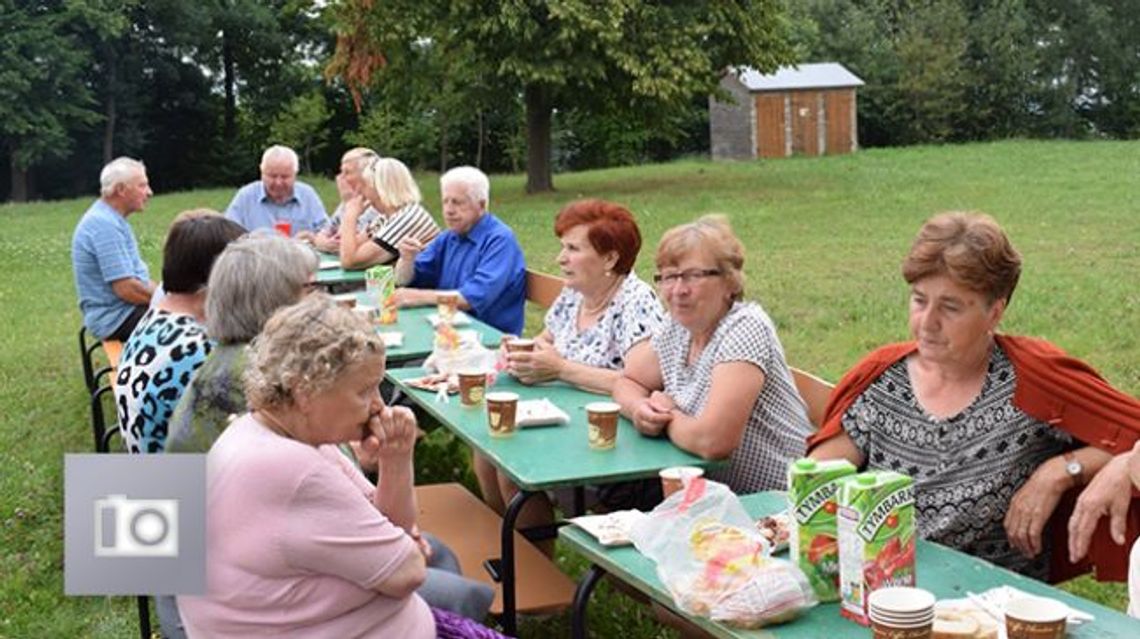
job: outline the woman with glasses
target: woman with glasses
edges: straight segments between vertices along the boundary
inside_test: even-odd
[[[319,294],[277,311],[251,346],[243,384],[251,411],[235,419],[210,449],[206,504],[208,557],[206,596],[179,596],[178,603],[190,635],[205,637],[244,637],[255,635],[302,637],[501,638],[498,634],[456,614],[430,607],[418,593],[428,578],[429,545],[421,538],[417,526],[413,456],[417,429],[414,414],[405,407],[385,407],[378,390],[384,371],[384,344],[366,320]],[[336,447],[349,442],[369,451],[380,460],[378,482],[370,483]]]
[[[407,236],[426,244],[439,233],[440,228],[422,203],[421,193],[408,168],[397,159],[374,157],[364,168],[361,175],[359,194],[344,205],[344,223],[349,228],[354,228],[359,217],[365,210],[374,210],[378,212],[365,233],[342,235],[340,245],[340,260],[343,268],[359,269],[378,264],[392,264],[399,256],[397,245]]]
[[[555,218],[554,231],[562,246],[557,260],[566,284],[546,315],[545,329],[536,337],[534,351],[508,354],[508,371],[526,385],[558,380],[598,393],[610,394],[629,351],[642,344],[663,321],[664,312],[652,288],[632,271],[641,246],[641,235],[632,213],[618,204],[600,200],[579,200],[566,205]],[[658,480],[625,482],[590,488],[587,505],[612,510],[652,507],[662,499]],[[518,488],[490,462],[476,453],[473,466],[486,502],[501,514]],[[553,511],[548,500],[540,495],[528,501],[518,519],[519,529],[553,523]],[[553,551],[553,544],[543,544],[543,550]]]
[[[669,322],[649,340],[648,348],[631,350],[612,394],[639,432],[652,436],[666,435],[679,447],[706,459],[728,459],[728,465],[707,474],[741,494],[785,487],[787,465],[805,452],[805,439],[811,432],[804,403],[797,393],[772,321],[758,304],[743,301],[743,248],[726,221],[720,216],[708,216],[668,231],[661,239],[656,256],[656,281],[669,313]]]

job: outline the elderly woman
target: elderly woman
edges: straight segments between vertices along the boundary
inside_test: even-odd
[[[340,258],[342,267],[358,269],[378,264],[390,264],[398,258],[398,244],[407,236],[426,244],[440,232],[439,226],[421,203],[421,193],[408,168],[399,160],[392,158],[375,158],[363,168],[359,196],[348,201],[344,208],[345,224],[353,225],[364,210],[369,207],[379,212],[364,234],[342,236],[340,247]]]
[[[385,407],[377,390],[384,373],[384,346],[365,319],[317,294],[275,313],[253,345],[243,386],[252,412],[240,417],[222,433],[210,452],[207,503],[208,583],[205,597],[179,597],[179,606],[191,636],[236,637],[265,634],[305,637],[489,637],[497,635],[455,614],[429,608],[415,591],[425,581],[428,546],[419,538],[413,478],[413,453],[417,427],[409,409]],[[373,487],[335,446],[354,441],[380,458],[379,481]]]
[[[171,418],[166,449],[171,452],[205,453],[226,427],[232,415],[246,412],[246,403],[240,381],[246,365],[246,345],[258,334],[269,317],[280,307],[295,303],[314,286],[312,279],[319,263],[313,252],[298,242],[274,235],[252,235],[231,244],[218,258],[210,274],[206,298],[206,325],[208,336],[218,344],[190,382]]]
[[[798,395],[772,321],[758,304],[743,302],[743,247],[722,216],[708,216],[670,230],[662,237],[656,255],[656,280],[669,312],[669,322],[643,347],[634,348],[627,356],[621,378],[616,383],[612,394],[636,429],[645,435],[667,435],[676,446],[707,459],[728,458],[728,466],[708,474],[740,494],[786,486],[786,466],[804,453],[804,440],[811,430],[802,399]]]
[[[192,375],[205,360],[212,347],[204,326],[206,286],[214,260],[229,243],[246,233],[243,227],[208,209],[182,212],[171,227],[164,247],[163,276],[164,297],[145,314],[123,347],[114,386],[120,431],[127,449],[133,453],[158,453],[164,450],[170,417]]]
[[[557,260],[565,281],[565,288],[547,311],[545,330],[536,338],[534,352],[508,354],[508,370],[526,385],[558,379],[596,393],[610,394],[630,349],[647,339],[663,320],[664,313],[654,291],[632,271],[641,246],[641,234],[632,214],[623,206],[600,200],[580,200],[564,206],[555,219],[554,230],[562,245]],[[659,481],[627,482],[598,487],[596,498],[606,509],[651,508],[660,498]],[[483,456],[474,455],[474,468],[487,504],[501,512],[518,489]],[[528,502],[519,518],[520,529],[553,522],[553,515],[548,501],[536,498]]]
[[[315,233],[311,231],[303,231],[296,234],[297,239],[309,242],[323,252],[338,253],[341,240],[343,213],[347,203],[360,194],[362,189],[361,174],[365,166],[379,156],[373,150],[362,147],[356,147],[344,153],[341,160],[340,169],[335,179],[340,201],[333,215],[325,226]],[[364,233],[377,214],[374,209],[369,208],[358,217],[354,230],[356,234]]]
[[[856,365],[837,386],[826,410],[823,427],[810,441],[813,458],[846,458],[861,467],[899,470],[914,478],[920,535],[1025,574],[1043,579],[1049,572],[1053,540],[1043,532],[1064,492],[1094,477],[1112,454],[1128,449],[1140,435],[1140,402],[1113,389],[1088,366],[1065,356],[1059,349],[1041,340],[998,334],[997,330],[1019,278],[1022,260],[1000,227],[987,215],[948,212],[925,222],[901,268],[910,289],[909,326],[913,341],[880,348]],[[1102,558],[1094,557],[1100,577],[1124,578],[1124,557]],[[1074,574],[1059,551],[1052,567],[1053,579]],[[1052,531],[1064,532],[1063,519]]]

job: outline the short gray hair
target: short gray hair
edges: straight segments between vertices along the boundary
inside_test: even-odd
[[[247,236],[231,243],[216,260],[209,276],[205,311],[207,332],[211,338],[225,344],[248,342],[258,334],[267,320],[278,308],[295,303],[301,297],[305,285],[317,269],[319,261],[315,253],[299,242],[279,236],[266,234]]]
[[[440,179],[441,191],[446,189],[452,183],[465,185],[468,197],[475,202],[482,201],[485,208],[489,206],[489,200],[490,186],[488,177],[480,169],[470,166],[460,166],[452,169],[443,174]]]
[[[100,174],[101,196],[106,197],[113,195],[117,186],[128,182],[147,170],[141,161],[126,157],[120,157],[113,160],[103,167]]]
[[[298,156],[294,150],[286,146],[280,145],[275,145],[266,149],[262,156],[259,168],[263,170],[269,162],[279,159],[286,159],[290,162],[293,172],[297,173],[299,169],[299,160]]]
[[[370,358],[377,358],[377,365],[383,368],[385,351],[382,340],[373,329],[369,321],[360,314],[336,304],[325,294],[313,294],[295,304],[281,308],[268,320],[263,330],[251,344],[247,366],[243,376],[243,386],[250,409],[282,408],[292,404],[297,392],[315,395],[332,389],[351,367]]]

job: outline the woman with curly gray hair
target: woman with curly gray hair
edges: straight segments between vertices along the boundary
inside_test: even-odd
[[[497,637],[494,633],[456,614],[430,608],[417,593],[427,578],[427,560],[432,552],[417,530],[413,462],[417,425],[410,409],[385,406],[378,391],[384,372],[384,345],[366,320],[319,294],[277,311],[251,346],[243,385],[252,411],[232,422],[210,450],[207,501],[208,584],[205,597],[179,597],[178,605],[191,636],[238,637],[266,633],[308,637]],[[373,487],[336,446],[354,442],[379,458],[379,480]]]

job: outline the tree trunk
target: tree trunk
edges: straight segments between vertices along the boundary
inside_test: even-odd
[[[235,61],[231,33],[223,29],[222,36],[222,48],[225,101],[224,110],[224,139],[233,142],[236,137],[236,130]]]
[[[20,166],[17,160],[15,151],[13,150],[10,155],[10,186],[11,184],[9,199],[12,202],[26,202],[28,197],[27,169]]]
[[[531,84],[524,89],[527,129],[527,179],[526,192],[531,193],[553,191],[551,164],[551,133],[552,107],[548,87]]]
[[[440,115],[439,166],[439,173],[445,173],[448,167],[448,131],[449,119],[444,109]]]
[[[482,169],[482,161],[484,141],[484,122],[482,109],[477,111],[477,146],[475,160],[475,167]]]
[[[117,103],[116,99],[117,85],[117,60],[113,46],[108,45],[106,49],[108,69],[108,74],[106,90],[108,95],[105,107],[105,121],[102,152],[104,166],[114,158],[114,143],[117,114]]]

